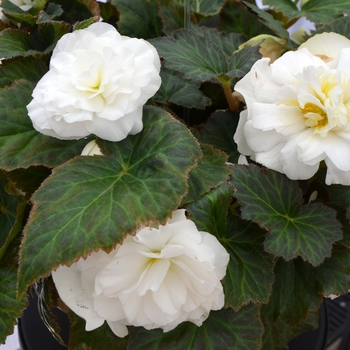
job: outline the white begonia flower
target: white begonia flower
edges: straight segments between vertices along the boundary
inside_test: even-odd
[[[253,160],[269,168],[285,174],[291,179],[310,179],[319,168],[320,161],[324,161],[327,166],[326,184],[337,183],[350,186],[350,40],[336,33],[324,33],[312,37],[295,52],[288,52],[270,65],[268,59],[264,58],[257,61],[247,75],[237,83],[235,89],[245,97],[247,109],[242,112],[236,133],[234,137],[240,153],[251,156]]]
[[[94,252],[85,259],[81,259],[69,267],[62,266],[51,273],[61,299],[74,312],[86,320],[86,330],[92,330],[102,325],[105,320],[116,335],[122,338],[128,334],[127,325],[141,326],[147,329],[161,328],[166,332],[171,330],[184,321],[189,321],[199,326],[208,317],[210,310],[220,310],[224,304],[224,295],[221,280],[225,275],[229,257],[228,253],[214,236],[206,232],[198,231],[193,221],[186,219],[185,210],[177,210],[166,224],[158,228],[150,227],[143,227],[133,236],[128,236],[124,241],[108,254],[102,251]]]
[[[29,116],[35,129],[43,134],[61,139],[79,139],[92,134],[109,141],[120,141],[130,134],[134,135],[142,130],[142,112],[143,106],[155,93],[159,88],[161,83],[159,74],[160,68],[160,60],[156,49],[145,40],[121,36],[112,25],[104,23],[94,23],[86,29],[79,30],[65,35],[59,40],[53,52],[50,64],[50,69],[39,82],[32,93],[33,99],[27,107]]]
[[[92,140],[86,145],[82,151],[81,155],[84,156],[102,155],[103,155],[102,151],[101,150],[97,144],[95,140]]]

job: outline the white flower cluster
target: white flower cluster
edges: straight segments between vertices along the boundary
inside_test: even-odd
[[[290,179],[310,179],[319,168],[320,162],[324,161],[327,167],[326,184],[336,183],[350,186],[350,40],[338,34],[332,33],[323,33],[313,37],[300,46],[297,51],[288,52],[271,64],[267,57],[256,62],[248,74],[236,84],[235,90],[242,94],[246,102],[247,109],[241,113],[239,124],[234,138],[242,154],[251,156],[253,160],[267,167],[286,174]]]
[[[63,36],[58,42],[53,52],[50,64],[50,69],[39,82],[33,92],[33,99],[27,107],[29,116],[35,129],[43,134],[61,139],[78,139],[93,134],[103,139],[111,141],[119,141],[123,139],[129,134],[136,134],[142,130],[142,112],[143,106],[155,93],[159,88],[161,83],[159,74],[160,66],[160,60],[157,52],[154,47],[145,40],[121,36],[112,25],[104,23],[94,23],[86,29],[78,30]]]
[[[137,232],[135,236],[129,236],[109,254],[103,251],[94,252],[85,259],[81,259],[69,267],[61,266],[51,274],[59,294],[64,303],[78,315],[86,320],[86,330],[92,330],[99,327],[106,321],[116,335],[122,338],[128,334],[127,325],[141,326],[147,329],[162,328],[166,333],[182,322],[189,321],[199,326],[208,317],[210,310],[218,310],[224,306],[224,293],[220,280],[224,277],[229,259],[229,255],[215,237],[206,232],[199,231],[191,220],[186,219],[185,210],[177,210],[166,224],[158,228],[144,227]]]

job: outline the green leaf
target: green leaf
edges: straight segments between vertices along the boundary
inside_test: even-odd
[[[70,350],[85,350],[89,349],[94,350],[123,350],[128,349],[127,342],[127,338],[119,338],[112,332],[110,328],[106,322],[100,327],[94,330],[90,331],[85,331],[85,321],[72,312],[69,312],[70,325],[69,342],[68,346]]]
[[[78,30],[84,29],[89,27],[92,24],[98,20],[98,17],[93,17],[88,19],[87,19],[84,21],[79,22],[75,23],[73,27],[73,31]]]
[[[9,248],[0,263],[0,340],[0,344],[4,343],[7,336],[13,333],[14,326],[17,322],[17,318],[20,317],[27,304],[27,296],[25,295],[18,299],[16,298],[17,286],[17,268],[19,240],[16,240]]]
[[[160,88],[157,92],[152,99],[158,103],[167,104],[173,103],[182,106],[189,108],[194,108],[203,109],[211,104],[211,100],[207,97],[199,90],[200,84],[198,83],[193,83],[182,79],[180,74],[174,71],[162,67],[160,74],[162,80],[162,84]]]
[[[223,151],[229,155],[228,161],[233,163],[237,163],[239,158],[240,154],[237,149],[237,146],[233,139],[233,135],[234,135],[238,124],[239,116],[238,114],[230,111],[231,110],[222,111],[216,112],[204,123],[202,133],[201,131],[200,139],[202,142],[210,144],[215,148],[219,149]]]
[[[202,37],[210,39],[213,42],[218,45],[227,56],[231,56],[237,50],[239,46],[245,42],[244,36],[240,34],[236,33],[231,33],[227,34],[223,32],[219,32],[218,29],[199,26],[192,24],[190,29]]]
[[[224,5],[225,1],[226,0],[195,0],[191,1],[191,11],[201,14],[205,16],[213,16],[219,13]],[[177,0],[182,4],[184,4],[184,0]]]
[[[86,7],[90,12],[93,17],[97,17],[99,20],[100,16],[100,7],[97,1],[95,0],[77,0],[77,2],[78,2],[86,6]]]
[[[24,231],[19,278],[19,290],[22,294],[30,284],[40,277],[46,275],[60,264],[69,264],[81,257],[100,248],[110,251],[126,234],[135,232],[137,228],[150,222],[164,223],[178,206],[187,190],[187,175],[201,156],[200,148],[195,139],[185,126],[178,122],[162,109],[145,106],[143,119],[144,125],[142,132],[116,143],[104,141],[98,142],[105,156],[78,157],[53,170],[52,174],[35,194],[32,199],[34,204],[30,218]]]
[[[227,181],[231,171],[225,163],[228,157],[224,153],[214,149],[210,146],[206,145],[200,145],[204,156],[198,162],[197,166],[190,172],[188,181],[189,189],[187,194],[183,200],[182,204],[197,200],[204,194],[208,192],[222,183]]]
[[[158,0],[159,6],[159,14],[161,18],[163,25],[163,32],[167,35],[172,35],[174,30],[184,28],[184,7],[176,2],[175,0]]]
[[[200,36],[192,31],[182,29],[174,32],[174,37],[165,37],[152,40],[151,42],[156,48],[160,56],[165,59],[165,67],[181,72],[185,79],[204,82],[216,77],[228,71],[228,65],[226,56],[219,46],[208,38]]]
[[[42,49],[34,39],[32,34],[16,29],[4,29],[0,34],[0,57],[5,58],[10,58],[18,56],[28,56],[44,52],[40,49]]]
[[[264,5],[266,5],[270,6],[277,12],[281,12],[290,19],[297,18],[302,16],[298,8],[294,2],[290,0],[263,0]]]
[[[240,78],[249,72],[254,63],[261,58],[261,54],[259,52],[260,48],[258,44],[257,46],[249,47],[244,48],[234,53],[230,59],[229,66],[229,71],[226,75],[233,78]]]
[[[121,34],[133,37],[148,39],[158,37],[162,35],[162,30],[161,32],[162,24],[158,14],[158,6],[156,0],[132,0],[134,1],[126,0],[111,0],[111,3],[118,9],[120,16],[118,23],[118,27],[121,33]]]
[[[0,133],[0,146],[1,150],[0,159],[0,167],[8,171],[18,168],[26,168],[33,165],[43,165],[49,167],[53,167],[61,164],[75,156],[80,154],[84,147],[89,141],[84,139],[76,141],[59,140],[55,138],[43,135],[38,132],[33,128],[32,123],[27,114],[26,106],[31,100],[31,94],[34,88],[33,83],[22,80],[16,81],[13,85],[0,90],[0,120],[1,124]]]
[[[209,317],[200,328],[187,322],[181,324],[170,332],[164,333],[160,330],[155,330],[149,331],[142,328],[130,328],[130,338],[128,350],[141,350],[145,349],[150,350],[162,349],[173,350],[220,350],[224,349],[237,350],[256,350],[260,349],[261,341],[261,337],[263,330],[259,315],[259,306],[255,305],[246,307],[235,313],[232,309],[221,310],[210,313]]]
[[[280,258],[276,260],[275,271],[275,281],[270,299],[267,305],[262,306],[262,313],[265,314],[264,322],[271,324],[275,323],[279,317],[289,323],[295,325],[302,321],[306,320],[307,316],[309,312],[316,312],[319,308],[323,299],[321,295],[322,289],[316,279],[314,273],[315,269],[308,262],[304,262],[300,257],[287,262]]]
[[[13,3],[9,0],[2,0],[1,4],[1,8],[4,10],[4,14],[10,19],[13,21],[18,22],[26,22],[31,24],[35,24],[37,17],[37,16],[31,14],[26,11],[24,11],[18,6]]]
[[[17,211],[17,207],[19,203],[19,199],[13,195],[9,194],[5,191],[5,186],[8,181],[5,175],[0,172],[0,248],[2,247],[11,231],[16,221]]]
[[[42,166],[33,166],[26,169],[16,169],[7,173],[8,178],[15,184],[18,189],[24,192],[27,199],[30,199],[31,195],[39,188],[41,184],[51,173],[50,169]]]
[[[329,22],[336,18],[344,15],[344,13],[350,13],[350,3],[346,0],[309,0],[302,6],[300,12],[297,8],[296,5],[289,0],[264,0],[264,4],[271,6],[277,11],[284,13],[289,19],[293,19],[305,16],[311,21],[316,23]]]
[[[230,255],[230,259],[225,277],[223,281],[225,296],[225,305],[237,310],[243,306],[251,302],[255,303],[260,302],[267,303],[271,294],[272,284],[274,280],[273,267],[273,256],[265,252],[263,248],[264,232],[258,225],[244,221],[237,217],[234,217],[228,209],[232,199],[232,189],[228,184],[224,184],[201,197],[198,201],[188,204],[187,208],[190,214],[190,218],[195,222],[199,230],[208,232],[216,236]]]
[[[334,20],[330,23],[326,23],[317,27],[317,30],[312,32],[312,34],[318,34],[326,32],[334,32],[344,36],[348,38],[349,40],[350,36],[350,17],[348,16],[344,16],[342,17]]]
[[[272,290],[272,284],[274,280],[273,268],[274,264],[273,256],[265,252],[263,248],[263,241],[264,231],[258,225],[241,220],[237,217],[231,217],[227,229],[227,237],[223,244],[230,255],[230,259],[227,274],[224,280],[225,294],[228,300],[226,301],[236,309],[251,302],[256,303],[256,302],[267,303]]]
[[[257,16],[252,12],[250,12],[244,4],[235,0],[227,0],[220,14],[220,18],[219,22],[218,29],[227,33],[241,33],[249,39],[262,34],[274,34],[274,32],[261,22],[257,20]]]
[[[0,245],[0,263],[9,248],[9,247],[23,229],[23,220],[26,206],[27,202],[11,182],[8,182],[6,177],[1,171],[0,176]]]
[[[245,1],[243,1],[244,4],[258,15],[265,25],[266,25],[279,37],[288,39],[290,43],[288,30],[284,29],[282,23],[274,19],[270,14],[265,11],[260,9],[256,6]]]
[[[46,14],[50,16],[53,19],[62,15],[63,11],[61,6],[50,2],[47,5],[46,10]]]
[[[237,190],[235,195],[242,206],[242,218],[255,221],[262,227],[269,231],[265,241],[265,250],[277,256],[281,256],[287,260],[300,256],[315,266],[319,265],[325,258],[331,255],[332,244],[343,237],[340,225],[336,218],[336,211],[319,203],[303,205],[302,194],[296,181],[289,180],[286,176],[274,171],[260,168],[253,165],[247,166],[233,165],[232,183]]]
[[[330,185],[332,186],[327,186],[327,190],[328,190],[330,194],[330,198],[331,202],[338,204],[336,205],[341,205],[345,207],[347,212],[347,218],[350,219],[350,187],[341,185]]]
[[[12,59],[3,60],[1,64],[0,75],[0,87],[12,84],[13,81],[17,79],[24,79],[32,82],[36,82],[40,80],[43,75],[48,71],[48,68],[41,58],[42,57],[30,56],[28,57],[16,57]]]
[[[331,294],[347,294],[350,284],[350,248],[341,245],[337,243],[334,245],[331,257],[326,259],[314,272],[318,282],[322,284],[322,291],[323,295],[327,296]],[[347,235],[349,236],[350,232],[348,230]]]
[[[263,338],[263,344],[261,350],[289,350],[288,342],[296,337],[301,334],[310,329],[316,328],[318,325],[318,312],[310,312],[308,315],[306,320],[301,322],[297,325],[291,325],[284,321],[278,318],[276,323],[272,325],[268,324],[265,324],[265,330]],[[261,312],[264,317],[264,307],[263,305]],[[262,317],[263,321],[265,319]]]
[[[59,39],[70,31],[71,26],[63,21],[57,21],[53,20],[48,16],[43,13],[39,15],[38,22],[38,31],[34,32],[35,38],[38,42],[42,42],[43,50],[44,53],[50,53],[55,47]]]
[[[54,0],[54,3],[62,8],[63,12],[59,19],[64,22],[68,25],[73,25],[77,22],[83,21],[92,16],[99,16],[99,4],[94,0],[79,0],[75,1],[67,0]]]

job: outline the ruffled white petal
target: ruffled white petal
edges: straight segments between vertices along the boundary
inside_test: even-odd
[[[123,37],[111,25],[99,22],[93,24],[87,28],[64,35],[58,42],[53,52],[50,64],[50,70],[39,82],[33,92],[33,101],[27,106],[28,114],[32,121],[35,129],[47,135],[63,139],[78,139],[93,134],[110,141],[120,141],[130,134],[134,135],[142,130],[142,107],[156,92],[160,88],[161,80],[159,75],[160,65],[160,59],[154,47],[142,39]]]
[[[92,254],[85,259],[81,259],[70,267],[61,267],[53,273],[55,283],[61,297],[71,309],[86,320],[86,329],[91,330],[101,325],[105,320],[117,336],[122,337],[128,334],[126,325],[141,326],[147,329],[161,328],[167,332],[182,322],[189,321],[199,326],[208,316],[210,311],[222,308],[224,304],[224,296],[221,280],[225,275],[230,256],[215,237],[206,232],[199,232],[194,223],[186,218],[184,210],[177,210],[167,223],[156,228],[143,227],[133,236],[128,236],[121,245],[108,254],[101,251]],[[73,288],[69,287],[72,278],[74,278]],[[83,310],[78,306],[83,304]]]
[[[301,49],[305,48],[309,51],[316,56],[324,56],[328,57],[332,59],[336,58],[340,53],[343,48],[350,48],[350,40],[339,34],[335,33],[323,33],[321,34],[317,34],[309,39],[298,48]]]
[[[309,179],[318,171],[320,161],[324,161],[329,167],[327,174],[326,183],[336,183],[349,184],[348,175],[350,167],[350,40],[335,33],[324,33],[313,37],[306,42],[296,52],[288,52],[268,66],[266,59],[262,59],[255,63],[251,70],[236,86],[246,101],[247,109],[241,113],[239,124],[234,136],[239,152],[269,168],[283,173],[292,179]]]

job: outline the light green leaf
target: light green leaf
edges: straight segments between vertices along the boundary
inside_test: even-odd
[[[255,221],[262,227],[269,231],[265,241],[265,250],[277,256],[281,256],[287,261],[299,256],[308,261],[315,266],[319,265],[325,258],[330,256],[333,243],[342,238],[341,226],[337,220],[335,210],[318,203],[303,205],[302,194],[296,181],[289,180],[286,176],[274,171],[260,168],[252,165],[248,166],[233,165],[232,183],[237,190],[235,195],[242,206],[242,218]]]
[[[216,112],[204,123],[202,133],[201,131],[200,139],[202,142],[210,144],[215,148],[219,149],[223,151],[229,155],[228,161],[233,163],[237,163],[240,154],[237,150],[237,146],[233,139],[234,134],[238,125],[239,115],[230,111],[231,110],[222,111]]]
[[[190,219],[195,222],[199,230],[208,232],[216,236],[230,255],[230,259],[226,274],[223,283],[225,295],[225,305],[232,307],[236,310],[247,304],[260,302],[267,303],[271,294],[272,284],[274,280],[273,267],[273,256],[265,252],[263,248],[264,232],[259,226],[253,223],[244,221],[237,217],[234,217],[228,209],[232,199],[232,189],[228,184],[224,184],[219,187],[211,191],[202,197],[197,201],[189,204],[187,208],[190,214]]]
[[[206,145],[200,145],[204,156],[198,162],[197,166],[190,172],[188,182],[189,186],[189,190],[182,202],[182,204],[191,202],[200,198],[204,194],[208,192],[222,183],[227,181],[230,174],[230,169],[225,163],[228,157],[224,153],[214,149],[210,146]]]
[[[199,90],[200,84],[187,81],[181,78],[181,74],[167,69],[162,67],[160,74],[162,80],[162,84],[160,88],[157,92],[152,99],[158,103],[167,104],[173,103],[182,106],[189,108],[194,108],[203,109],[211,104],[211,100],[207,97]]]
[[[162,35],[162,24],[158,14],[158,6],[156,0],[132,0],[134,1],[126,0],[111,0],[111,2],[118,10],[120,14],[118,25],[121,34],[133,37],[148,39],[158,37]]]
[[[23,293],[30,284],[40,277],[46,275],[60,264],[69,264],[78,258],[100,248],[110,251],[126,234],[135,232],[137,228],[150,222],[163,223],[169,218],[180,203],[187,190],[187,179],[189,171],[194,167],[201,154],[199,146],[195,139],[185,126],[171,117],[168,113],[161,109],[153,107],[145,107],[143,116],[144,128],[139,134],[128,137],[120,142],[98,141],[102,151],[106,156],[78,157],[53,170],[52,174],[32,197],[34,205],[30,218],[24,232],[24,238],[21,251],[21,263],[19,276],[19,293]]]
[[[179,325],[172,331],[165,333],[161,330],[155,330],[149,331],[141,327],[137,328],[129,328],[130,334],[130,338],[128,350],[155,350],[159,349],[176,350],[221,350],[225,349],[236,350],[256,350],[260,349],[263,328],[259,316],[259,305],[248,306],[235,313],[232,309],[229,309],[211,312],[208,318],[200,328],[193,324],[186,322]]]
[[[219,46],[208,38],[200,36],[192,31],[182,29],[174,32],[174,37],[165,37],[152,40],[151,42],[156,48],[160,56],[164,58],[166,67],[183,73],[183,78],[195,81],[208,81],[228,71],[228,64],[226,56]]]
[[[191,10],[197,13],[199,13],[206,16],[212,16],[218,14],[222,8],[225,2],[225,0],[194,0],[192,1],[191,2]],[[182,4],[184,4],[184,0],[177,0]]]
[[[74,141],[61,140],[41,134],[34,129],[31,121],[27,114],[26,106],[31,100],[31,94],[34,88],[33,83],[22,80],[16,81],[13,85],[0,90],[0,120],[1,124],[0,133],[0,147],[2,151],[0,155],[0,167],[8,171],[18,168],[26,168],[33,165],[44,165],[48,167],[53,167],[63,163],[76,155],[80,155],[82,150],[90,139]]]
[[[83,21],[75,23],[73,27],[73,31],[78,30],[84,29],[89,27],[92,24],[98,20],[98,17],[94,17],[87,19]]]

